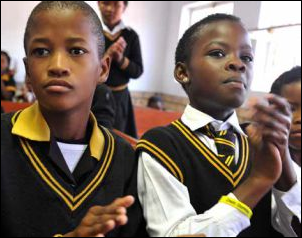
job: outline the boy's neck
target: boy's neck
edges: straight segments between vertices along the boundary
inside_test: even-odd
[[[121,20],[119,21],[115,24],[111,25],[105,23],[105,24],[109,29],[111,31],[118,25],[121,23]]]
[[[59,139],[63,141],[77,141],[82,140],[86,137],[88,122],[89,124],[89,119],[90,111],[82,111],[62,113],[62,112],[57,113],[55,112],[50,112],[46,110],[40,109],[50,129],[51,133],[54,137]]]
[[[213,107],[198,106],[197,104],[191,103],[191,106],[196,109],[212,117],[217,120],[224,121],[225,121],[233,114],[235,110],[233,109],[225,110],[227,109],[217,109]]]

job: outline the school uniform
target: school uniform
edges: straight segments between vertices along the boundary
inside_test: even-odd
[[[129,90],[128,89],[128,85],[131,79],[137,79],[142,75],[143,71],[143,64],[140,43],[139,38],[137,34],[134,30],[130,28],[125,26],[123,21],[112,30],[108,29],[105,24],[103,24],[104,28],[105,42],[106,50],[116,42],[120,37],[124,38],[127,44],[124,54],[125,57],[129,59],[130,63],[126,68],[114,61],[112,62],[110,72],[108,79],[106,83],[112,90],[116,103],[116,115],[114,127],[119,130],[133,137],[137,138],[137,132],[136,127],[133,107]]]
[[[165,236],[176,236],[188,234],[205,234],[210,237],[222,236],[226,237],[233,236],[271,236],[277,234],[272,226],[272,192],[268,193],[260,202],[254,210],[252,220],[235,208],[223,203],[218,203],[221,197],[227,195],[233,199],[238,199],[232,193],[249,175],[251,167],[250,148],[247,136],[239,125],[237,117],[235,112],[226,122],[218,121],[188,105],[180,120],[175,121],[168,126],[154,129],[146,133],[139,142],[137,146],[137,152],[139,157],[138,186],[139,197],[142,204],[149,234],[154,237]],[[235,136],[234,147],[235,157],[230,157],[223,163],[218,152],[216,140],[211,138],[200,129],[210,125],[222,134],[231,128]],[[301,203],[301,179],[286,195],[292,199],[283,199],[283,206],[278,205],[277,213],[289,220],[295,215],[301,220],[301,210],[297,209]],[[274,224],[281,232],[290,227],[290,223],[279,225]],[[227,144],[231,144],[220,139],[218,141]]]
[[[111,90],[110,89],[107,85],[103,84],[99,84],[96,88],[93,99],[91,112],[92,111],[97,120],[98,124],[109,129],[113,129],[115,120],[116,108],[115,100]]]
[[[13,75],[14,74],[10,71],[8,70],[2,73],[1,74],[1,81],[3,81],[6,91],[13,93],[13,95],[15,94],[16,90],[16,85]],[[3,100],[4,99],[1,93],[1,100]]]
[[[91,207],[97,205],[104,206],[109,204],[119,197],[130,195],[137,197],[136,186],[136,175],[137,165],[132,148],[128,144],[108,130],[98,126],[95,117],[91,114],[88,128],[87,145],[74,142],[71,144],[54,138],[37,104],[17,113],[1,115],[1,232],[4,236],[41,237],[65,234],[74,230],[80,223]],[[128,210],[129,222],[126,226],[118,228],[107,235],[110,236],[134,236],[139,233],[140,228],[144,228],[141,209],[138,202]]]

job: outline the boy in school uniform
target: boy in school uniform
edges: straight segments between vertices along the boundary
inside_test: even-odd
[[[287,99],[291,106],[293,114],[293,118],[291,127],[291,131],[289,141],[290,150],[292,157],[297,164],[301,167],[301,66],[297,66],[292,69],[286,72],[279,76],[273,84],[271,89],[271,93],[282,96]]]
[[[128,5],[128,1],[98,1],[99,8],[101,13],[104,29],[106,52],[112,59],[112,63],[109,76],[106,84],[110,87],[113,92],[116,104],[116,114],[114,128],[119,130],[137,139],[137,132],[132,101],[128,86],[130,79],[138,79],[143,73],[143,63],[140,42],[138,34],[132,29],[126,26],[122,20],[122,16],[126,10]]]
[[[16,91],[16,84],[14,78],[14,74],[10,68],[10,63],[11,59],[7,52],[3,51],[1,51],[1,100],[5,100],[12,101]]]
[[[274,232],[271,223],[272,214],[271,191],[272,187],[282,190],[290,200],[282,200],[283,204],[276,211],[289,221],[281,226],[279,230],[290,229],[293,216],[301,217],[301,182],[297,179],[290,157],[286,156],[291,114],[289,106],[286,101],[272,95],[267,98],[268,104],[263,103],[255,106],[255,123],[246,128],[240,126],[235,111],[244,101],[251,84],[253,60],[252,46],[248,34],[238,17],[222,14],[216,14],[208,17],[188,29],[178,44],[176,55],[175,77],[188,94],[190,101],[181,119],[173,122],[169,126],[154,129],[146,133],[138,143],[137,150],[139,157],[138,188],[139,196],[147,223],[147,229],[150,236],[177,236],[187,234],[195,235],[202,234],[209,236],[271,236]],[[292,235],[296,235],[291,228]]]
[[[290,155],[294,162],[294,167],[299,180],[301,180],[301,66],[296,66],[290,70],[285,72],[277,78],[273,84],[271,89],[271,93],[278,95],[285,98],[289,102],[291,106],[293,116],[292,117],[292,121],[288,145],[289,143],[289,151]],[[297,217],[295,217],[292,222],[292,223],[295,228],[295,232],[301,237],[301,226],[299,221]],[[276,212],[277,219],[273,219],[279,223],[286,223],[286,217],[280,216]],[[285,235],[290,236],[292,232],[290,228]],[[279,196],[275,199],[277,199],[281,196]]]
[[[134,236],[138,233],[142,220],[140,203],[133,200],[136,196],[136,175],[137,163],[131,146],[108,130],[97,125],[96,119],[90,110],[94,92],[97,84],[105,82],[110,69],[110,59],[104,56],[104,39],[100,20],[91,7],[82,1],[43,1],[34,9],[29,18],[25,32],[24,43],[26,55],[25,62],[27,77],[38,99],[37,103],[25,110],[1,116],[1,233],[5,236],[23,236],[27,237],[60,236],[76,237],[91,236]]]
[[[109,129],[113,129],[115,118],[115,111],[116,106],[113,94],[109,87],[107,85],[103,84],[98,84],[94,94],[91,111],[92,111],[96,118],[99,124]]]

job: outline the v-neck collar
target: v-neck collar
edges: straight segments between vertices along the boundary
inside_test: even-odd
[[[247,137],[243,135],[239,135],[240,151],[239,159],[237,165],[232,169],[222,162],[218,156],[213,152],[195,135],[191,129],[184,124],[181,120],[176,120],[172,124],[179,132],[203,157],[216,169],[235,187],[239,184],[244,175],[248,165],[249,157],[249,146]]]

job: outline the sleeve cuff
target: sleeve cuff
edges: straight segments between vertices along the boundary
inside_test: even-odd
[[[280,191],[275,188],[273,190],[276,200],[277,203],[281,202],[292,214],[292,215],[297,216],[300,222],[301,222],[301,183],[299,182],[297,182],[288,192],[284,192]]]

